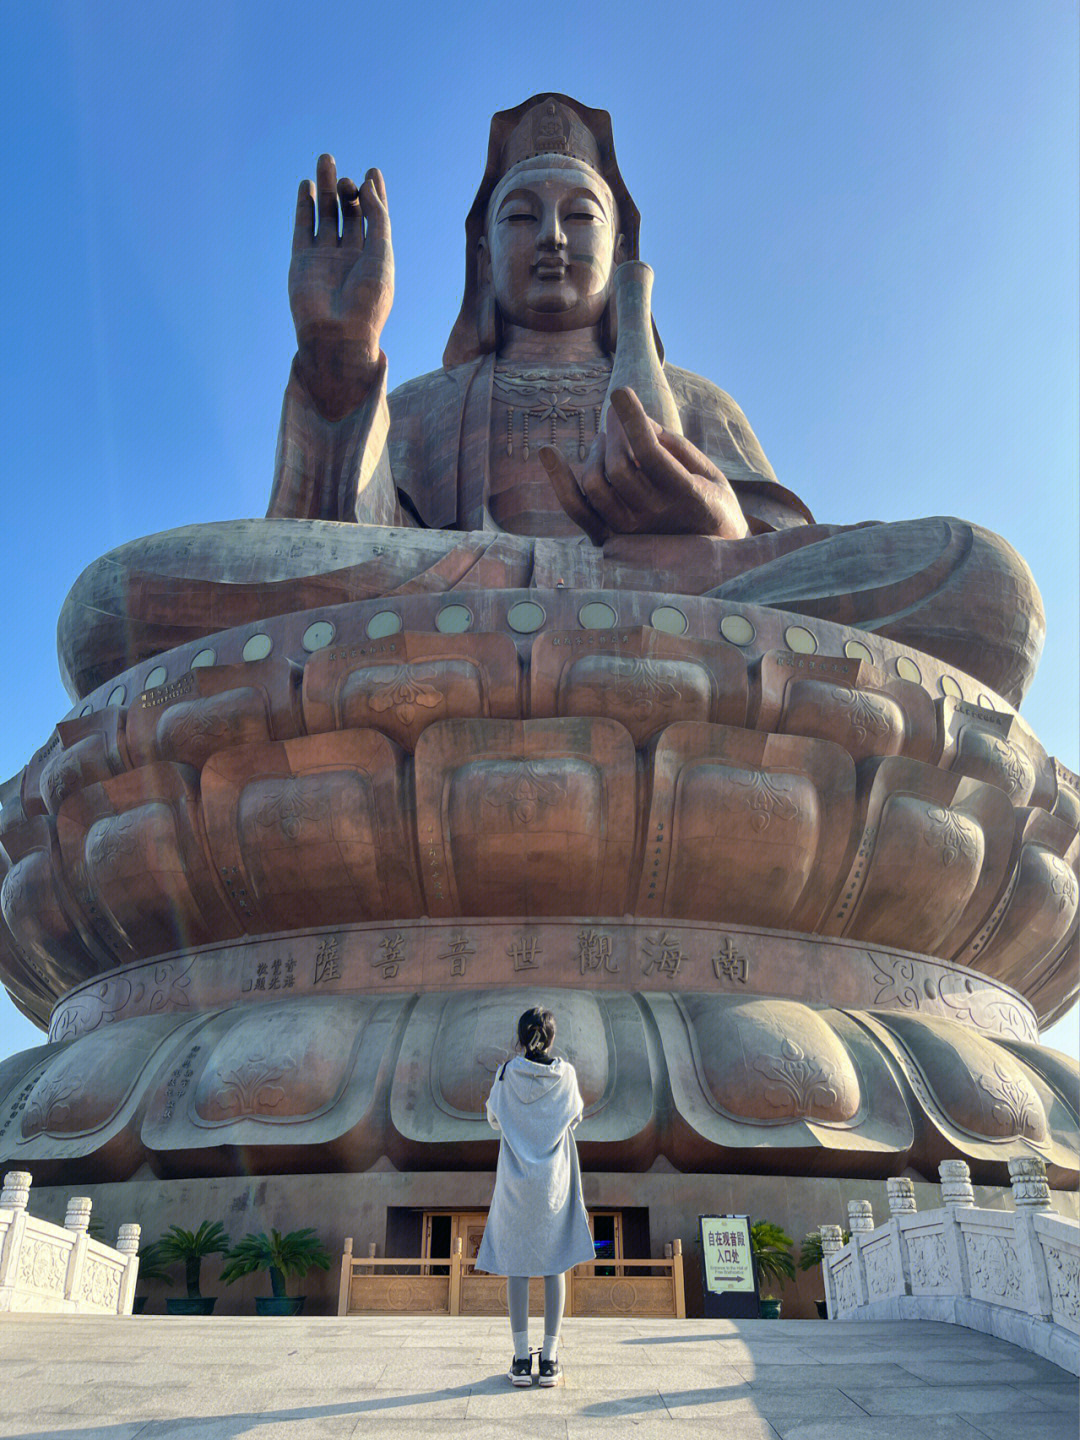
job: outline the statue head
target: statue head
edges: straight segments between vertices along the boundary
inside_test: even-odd
[[[466,221],[467,242],[465,291],[461,310],[444,354],[444,367],[458,365],[496,348],[502,320],[530,329],[554,331],[600,325],[610,343],[614,332],[610,303],[612,275],[618,262],[638,258],[639,213],[625,186],[615,158],[608,112],[588,109],[563,94],[537,96],[493,117],[485,174]]]

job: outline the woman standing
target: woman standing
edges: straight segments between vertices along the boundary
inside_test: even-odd
[[[565,1272],[596,1257],[582,1196],[578,1156],[572,1132],[582,1117],[583,1105],[574,1068],[566,1060],[551,1054],[556,1022],[550,1011],[534,1007],[523,1014],[518,1023],[518,1041],[524,1053],[502,1065],[487,1101],[487,1119],[501,1135],[494,1193],[485,1231],[475,1264],[476,1269],[507,1276],[507,1298],[515,1352],[508,1378],[516,1386],[532,1385],[532,1358],[528,1341],[529,1277],[545,1277],[545,1328],[537,1381],[543,1388],[559,1384],[558,1341],[565,1301]]]

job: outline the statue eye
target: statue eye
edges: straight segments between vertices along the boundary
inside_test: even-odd
[[[602,223],[601,217],[591,212],[579,211],[572,211],[566,217],[567,220],[580,221],[586,221],[592,223]]]
[[[499,223],[511,224],[536,223],[536,216],[530,212],[513,212],[500,217]]]

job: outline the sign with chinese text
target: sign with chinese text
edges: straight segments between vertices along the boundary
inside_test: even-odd
[[[758,1281],[751,1244],[749,1216],[743,1215],[699,1216],[700,1226],[706,1316],[757,1316],[759,1312]]]

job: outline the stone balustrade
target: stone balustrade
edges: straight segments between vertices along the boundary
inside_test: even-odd
[[[888,1182],[890,1218],[875,1228],[868,1202],[852,1202],[849,1207],[850,1241],[844,1246],[838,1225],[822,1225],[823,1272],[829,1319],[927,1319],[962,1324],[1016,1343],[1075,1373],[1080,1373],[1080,1225],[1053,1212],[1044,1161],[1035,1155],[1009,1160],[1015,1212],[976,1207],[966,1164],[952,1159],[940,1164],[942,1208],[918,1213],[911,1182],[899,1179]]]
[[[131,1315],[138,1269],[139,1225],[121,1225],[116,1249],[89,1236],[91,1201],[88,1197],[70,1197],[63,1227],[28,1214],[31,1175],[23,1170],[7,1172],[0,1198],[0,1311]]]

